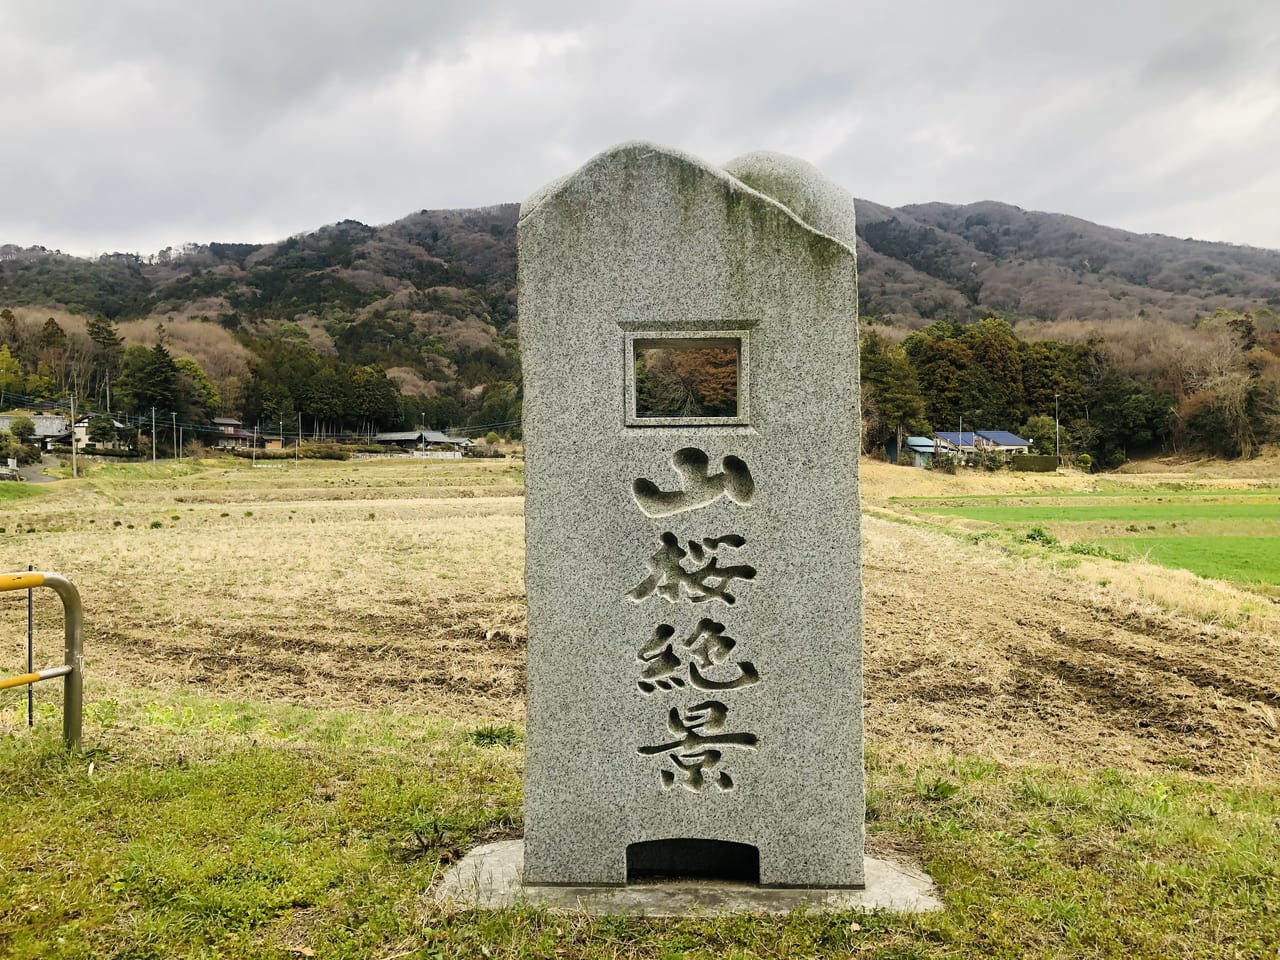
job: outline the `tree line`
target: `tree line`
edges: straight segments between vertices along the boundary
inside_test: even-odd
[[[308,343],[294,339],[242,337],[254,356],[239,408],[229,408],[201,366],[191,357],[173,355],[163,325],[157,325],[155,345],[126,344],[113,321],[100,316],[89,317],[84,333],[66,330],[52,316],[41,325],[23,323],[7,308],[0,311],[0,408],[15,406],[65,405],[75,395],[82,410],[94,410],[136,423],[148,423],[153,415],[165,423],[179,422],[198,431],[220,415],[234,416],[268,430],[322,437],[366,434],[421,422],[425,416],[441,428],[459,425],[466,419],[462,406],[452,399],[405,398],[380,366],[350,363],[319,353]],[[519,418],[519,399],[514,389],[480,400],[477,414],[493,415],[496,423]]]
[[[1190,330],[1166,323],[1167,342],[1130,350],[1126,339],[1152,330],[1151,323],[1118,327],[1113,341],[1092,330],[1072,341],[1034,338],[994,315],[968,325],[943,320],[895,339],[894,330],[865,326],[861,343],[864,444],[867,453],[883,452],[893,443],[900,450],[907,434],[983,429],[1007,429],[1033,441],[1039,453],[1087,454],[1095,465],[1110,469],[1132,456],[1164,450],[1198,452],[1229,457],[1252,456],[1262,443],[1280,440],[1280,318],[1266,310],[1261,316],[1220,310]]]
[[[1263,443],[1280,440],[1280,316],[1266,310],[1244,313],[1219,310],[1190,328],[1164,321],[1113,322],[1106,327],[1070,322],[1013,324],[994,315],[970,324],[944,320],[912,332],[866,323],[861,344],[865,451],[871,454],[902,443],[908,434],[964,429],[1007,429],[1034,441],[1039,451],[1089,456],[1099,467],[1114,467],[1132,456],[1167,450],[1236,457],[1253,455]],[[517,365],[506,371],[510,381],[466,383],[430,395],[404,396],[383,367],[322,354],[302,336],[235,334],[251,355],[247,379],[230,402],[193,358],[174,354],[162,325],[157,325],[154,345],[126,344],[114,322],[99,314],[88,317],[83,329],[65,329],[55,318],[32,322],[3,309],[0,313],[0,407],[64,403],[74,394],[84,410],[109,413],[128,423],[178,422],[198,430],[220,414],[240,417],[247,425],[319,437],[360,434],[411,426],[519,434],[522,402]],[[639,385],[660,409],[682,409],[695,394],[704,405],[728,402],[723,375],[691,381],[679,363],[669,358],[639,372]]]

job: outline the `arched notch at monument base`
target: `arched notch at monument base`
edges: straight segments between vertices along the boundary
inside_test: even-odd
[[[620,886],[537,885],[524,883],[524,841],[512,840],[478,846],[450,868],[431,895],[437,904],[465,909],[500,909],[524,903],[558,912],[645,917],[710,916],[744,913],[785,914],[802,908],[810,913],[882,909],[900,913],[924,913],[944,909],[930,877],[914,866],[871,857],[864,858],[866,883],[863,889],[799,887],[778,888],[714,879],[688,879],[666,882],[643,882]]]
[[[626,853],[626,875],[628,884],[686,880],[713,880],[758,885],[760,876],[759,850],[753,845],[729,841],[694,838],[667,838],[629,844]]]

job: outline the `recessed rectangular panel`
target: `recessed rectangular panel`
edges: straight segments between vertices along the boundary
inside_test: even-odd
[[[628,426],[713,425],[738,425],[747,423],[747,346],[744,332],[733,331],[726,334],[708,336],[693,332],[627,335],[627,422]]]

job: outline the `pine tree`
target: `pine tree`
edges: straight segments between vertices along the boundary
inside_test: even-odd
[[[98,401],[110,410],[111,404],[111,384],[118,377],[124,351],[123,341],[113,323],[104,317],[95,316],[88,319],[87,332],[90,339],[95,344],[93,374],[91,391]]]

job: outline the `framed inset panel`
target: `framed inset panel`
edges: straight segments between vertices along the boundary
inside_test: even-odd
[[[630,427],[744,425],[749,423],[749,333],[744,330],[626,332],[625,338],[626,425]]]

